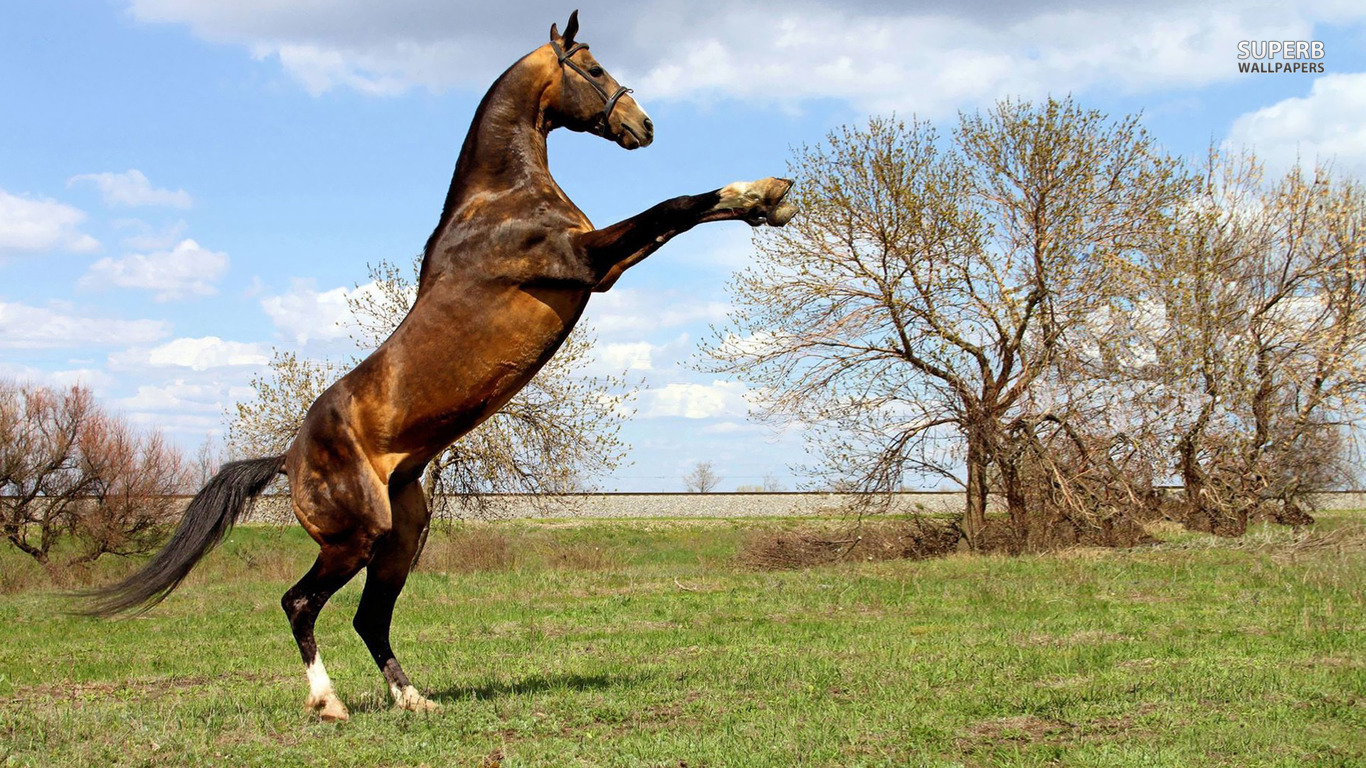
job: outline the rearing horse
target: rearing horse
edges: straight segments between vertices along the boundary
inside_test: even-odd
[[[168,595],[230,528],[249,503],[281,472],[288,476],[294,513],[321,549],[313,566],[281,599],[304,662],[310,689],[307,706],[326,720],[349,717],[327,674],[313,638],[315,620],[327,600],[364,568],[368,572],[354,625],[379,667],[399,708],[421,711],[435,707],[410,682],[390,647],[391,616],[430,516],[419,480],[428,461],[502,407],[553,355],[579,319],[592,292],[608,290],[622,273],[678,234],[704,222],[730,220],[782,226],[797,212],[783,200],[792,182],[771,178],[672,199],[609,227],[596,229],[553,180],[547,162],[547,134],[557,127],[594,134],[630,149],[648,146],[654,127],[642,108],[577,39],[577,11],[561,35],[552,24],[549,42],[526,55],[498,78],[479,105],[462,148],[439,222],[426,245],[415,303],[401,324],[379,348],[323,393],[311,407],[294,442],[284,455],[228,464],[195,497],[168,543],[141,570],[119,583],[94,592],[90,612],[101,615],[148,609]]]

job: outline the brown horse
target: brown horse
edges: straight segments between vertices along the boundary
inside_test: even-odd
[[[346,719],[348,711],[333,690],[314,641],[314,623],[326,600],[364,568],[368,572],[354,626],[375,659],[399,708],[424,711],[434,706],[409,682],[390,645],[390,619],[430,515],[418,480],[429,460],[502,407],[552,356],[577,322],[592,292],[608,290],[625,270],[651,254],[674,236],[704,222],[730,220],[783,225],[796,211],[783,200],[792,183],[771,178],[669,200],[610,227],[597,230],[558,186],[548,170],[547,134],[558,127],[595,134],[630,150],[650,145],[654,125],[639,105],[577,40],[577,11],[562,34],[552,24],[549,43],[530,52],[498,78],[479,105],[461,151],[439,223],[426,245],[415,304],[401,324],[377,350],[317,398],[286,455],[229,464],[195,497],[168,543],[136,575],[94,593],[91,613],[106,615],[150,608],[174,590],[203,555],[219,542],[248,504],[281,472],[288,476],[296,517],[321,548],[315,564],[281,600],[306,667],[310,690],[306,705],[325,719]]]

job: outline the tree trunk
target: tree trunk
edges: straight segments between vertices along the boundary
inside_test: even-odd
[[[1012,554],[1019,554],[1027,549],[1029,536],[1029,524],[1025,493],[1019,477],[1018,454],[997,462],[1001,475],[1002,492],[1005,498],[1013,540],[1011,547]]]
[[[988,456],[981,439],[970,435],[968,439],[967,464],[966,505],[962,523],[962,529],[971,549],[977,550],[982,543],[982,534],[986,526],[987,478],[987,468]]]

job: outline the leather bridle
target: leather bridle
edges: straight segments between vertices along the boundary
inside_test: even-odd
[[[610,130],[610,115],[617,102],[623,95],[633,92],[632,89],[621,86],[611,94],[581,67],[570,58],[575,53],[581,50],[585,50],[590,47],[581,43],[574,43],[566,50],[561,48],[558,42],[552,40],[550,44],[558,59],[559,63],[562,67],[566,66],[576,72],[604,98],[605,102],[603,108],[596,120],[594,127],[600,129],[605,136]]]

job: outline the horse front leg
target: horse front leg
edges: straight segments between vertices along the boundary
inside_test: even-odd
[[[593,290],[599,292],[608,290],[625,270],[649,256],[672,238],[702,223],[727,220],[742,220],[754,226],[762,225],[783,226],[797,213],[797,207],[783,201],[793,184],[790,180],[771,177],[751,182],[737,182],[707,193],[673,198],[614,225],[578,235],[575,244],[583,251],[598,278]]]

